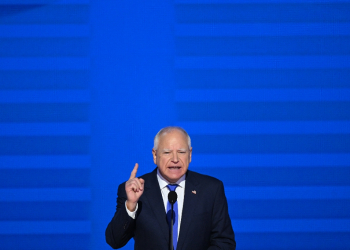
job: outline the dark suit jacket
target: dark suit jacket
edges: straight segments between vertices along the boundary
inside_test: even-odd
[[[186,174],[186,179],[184,201],[177,250],[234,249],[236,245],[230,218],[228,212],[227,201],[224,192],[223,183],[217,179],[188,170]],[[108,225],[105,234],[107,243],[113,248],[121,248],[133,237],[135,241],[134,249],[139,250],[167,250],[169,245],[169,230],[166,219],[166,214],[160,188],[157,178],[157,169],[140,177],[145,180],[144,194],[140,197],[138,204],[138,209],[134,220],[127,213],[125,206],[126,196],[125,187],[125,183],[121,184],[118,189],[117,210],[111,221]],[[195,189],[196,194],[192,193]]]

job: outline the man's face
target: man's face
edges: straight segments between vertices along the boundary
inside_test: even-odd
[[[192,148],[188,148],[187,138],[184,133],[176,129],[161,135],[159,139],[158,150],[152,150],[154,163],[157,165],[161,175],[168,181],[171,183],[174,183],[182,177],[187,171],[189,164],[191,161]]]

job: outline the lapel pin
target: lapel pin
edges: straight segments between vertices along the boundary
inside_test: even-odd
[[[195,194],[196,194],[196,190],[193,190],[192,193]]]

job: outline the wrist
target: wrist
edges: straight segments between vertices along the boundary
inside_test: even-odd
[[[127,209],[131,212],[134,212],[136,210],[137,202],[134,202],[126,201],[126,205]]]

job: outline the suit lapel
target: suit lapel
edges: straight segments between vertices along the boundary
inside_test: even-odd
[[[180,228],[180,232],[177,249],[181,249],[183,244],[184,243],[186,239],[185,238],[190,227],[193,213],[194,213],[197,202],[198,196],[192,192],[198,189],[198,184],[196,180],[192,176],[190,171],[188,171],[187,174],[185,187],[185,191],[183,209],[181,223]]]
[[[149,180],[145,182],[145,190],[144,194],[146,199],[145,200],[149,205],[149,206],[153,212],[154,215],[159,224],[159,229],[162,231],[166,241],[169,241],[169,231],[168,226],[166,220],[166,215],[163,200],[161,193],[161,192],[157,178],[157,170],[154,170]]]

